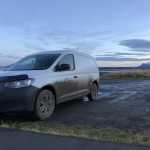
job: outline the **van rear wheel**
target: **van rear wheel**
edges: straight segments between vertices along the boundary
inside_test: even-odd
[[[54,92],[49,91],[51,90],[43,89],[45,90],[40,91],[35,102],[34,111],[35,117],[40,120],[44,120],[49,118],[53,113],[55,109],[55,97],[53,93]]]
[[[88,95],[89,100],[92,101],[96,100],[98,96],[98,87],[96,83],[92,83],[91,87],[90,88],[90,93]]]

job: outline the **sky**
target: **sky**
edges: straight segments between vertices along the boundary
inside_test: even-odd
[[[124,67],[133,66],[137,66],[144,62],[150,62],[150,0],[20,0],[0,0],[0,66],[8,65],[25,56],[36,52],[52,50],[61,50],[70,49],[87,53],[97,58],[99,66],[103,67],[126,66]]]

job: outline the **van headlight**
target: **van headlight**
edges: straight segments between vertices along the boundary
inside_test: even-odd
[[[21,80],[17,81],[9,82],[4,83],[4,87],[7,88],[21,88],[31,86],[33,82],[33,79],[27,79],[25,80]]]

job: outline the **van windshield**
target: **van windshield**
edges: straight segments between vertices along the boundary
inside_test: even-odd
[[[10,67],[5,68],[6,71],[16,71],[31,70],[44,70],[49,68],[56,60],[60,55],[61,54],[42,54],[38,55],[34,55],[28,56],[26,57],[14,64],[9,66]]]

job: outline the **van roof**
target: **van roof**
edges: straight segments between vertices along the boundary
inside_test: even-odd
[[[66,53],[70,53],[71,51],[71,53],[75,51],[67,50],[53,50],[51,51],[46,51],[35,53],[38,54],[48,54],[59,53],[63,54]]]
[[[88,56],[86,57],[91,57],[91,56],[85,53],[76,51],[74,50],[57,50],[53,51],[46,51],[35,53],[36,54],[70,54],[68,53],[76,54],[74,53],[81,55]]]

